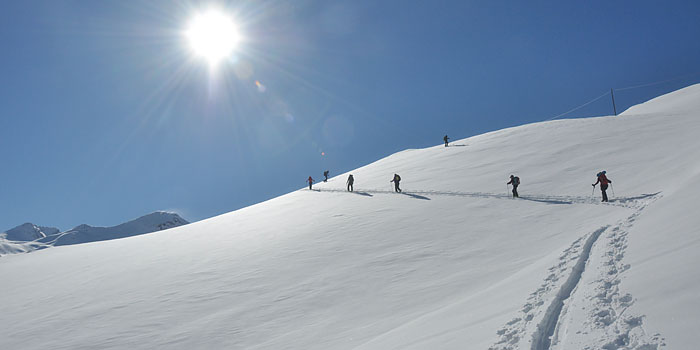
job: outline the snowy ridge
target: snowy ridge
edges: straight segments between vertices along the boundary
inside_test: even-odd
[[[696,271],[700,258],[697,209],[700,137],[700,86],[695,85],[629,109],[620,116],[544,122],[506,129],[453,142],[464,147],[435,147],[402,151],[353,171],[356,193],[345,192],[346,173],[314,186],[314,190],[303,189],[246,208],[163,232],[10,256],[0,262],[0,277],[7,288],[0,289],[0,299],[14,301],[0,305],[0,335],[8,348],[116,348],[355,349],[561,349],[650,350],[695,348],[695,328],[700,322],[700,277]],[[591,187],[599,170],[606,170],[612,182],[610,203],[600,203],[600,191]],[[521,177],[520,199],[511,199],[506,184],[509,173]],[[389,181],[394,173],[401,174],[403,194],[392,193]],[[36,300],[42,300],[43,309],[26,307]]]
[[[52,227],[45,227],[39,226],[29,223],[24,224],[16,227],[0,234],[0,239],[4,239],[10,241],[32,241],[44,238],[48,236],[54,235],[60,232],[60,230],[56,228]]]
[[[122,238],[163,230],[187,224],[189,223],[177,214],[173,213],[159,211],[143,216],[131,221],[112,227],[94,227],[86,224],[80,225],[72,229],[53,236],[45,237],[42,242],[50,243],[55,246],[76,244],[99,241]]]
[[[53,227],[46,227],[35,225],[31,223],[26,223],[1,233],[0,234],[0,256],[11,254],[26,253],[49,247],[50,245],[38,241],[41,239],[58,234],[60,230]]]
[[[188,222],[175,213],[158,211],[113,227],[95,227],[84,224],[62,233],[58,228],[38,226],[30,223],[26,223],[0,234],[0,256],[19,253],[25,253],[54,246],[69,245],[122,238],[163,230],[187,224]]]

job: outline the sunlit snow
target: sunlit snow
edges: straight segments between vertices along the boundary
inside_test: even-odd
[[[700,176],[700,85],[694,85],[634,107],[619,116],[552,121],[505,129],[425,149],[405,150],[350,172],[355,176],[354,193],[345,192],[346,175],[250,207],[177,228],[124,239],[61,247],[0,257],[0,338],[5,349],[129,348],[134,349],[551,349],[695,349],[696,329],[700,323],[699,218],[697,214]],[[591,186],[602,169],[613,182],[610,203],[600,203],[600,192]],[[506,183],[511,173],[521,177],[520,199],[511,199]],[[401,174],[403,194],[393,193],[390,181],[394,173]]]

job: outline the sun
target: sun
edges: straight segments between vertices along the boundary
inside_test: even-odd
[[[199,56],[205,59],[213,66],[230,56],[236,47],[240,40],[240,35],[232,18],[222,11],[212,9],[195,15],[191,21],[185,34],[194,53]]]

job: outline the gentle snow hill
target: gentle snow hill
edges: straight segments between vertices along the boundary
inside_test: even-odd
[[[351,172],[355,178],[355,193],[344,192],[346,173],[318,185],[210,219],[156,233],[90,244],[66,246],[3,258],[0,262],[0,310],[0,338],[7,349],[154,349],[535,349],[695,349],[695,330],[700,323],[700,276],[695,268],[700,261],[697,208],[700,174],[700,85],[694,85],[634,107],[619,116],[544,122],[506,129],[453,142],[451,147],[438,146],[400,152]],[[598,189],[591,193],[596,172],[606,169],[615,189],[610,203],[601,203]],[[521,176],[520,199],[510,199],[506,183],[510,174]],[[401,174],[403,194],[392,193],[390,181],[394,173]]]

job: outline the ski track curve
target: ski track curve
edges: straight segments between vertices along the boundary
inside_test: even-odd
[[[556,264],[548,269],[549,274],[539,288],[530,295],[517,316],[508,322],[496,332],[499,339],[489,350],[512,350],[528,348],[532,350],[547,350],[558,349],[559,339],[557,334],[560,329],[563,315],[567,312],[566,303],[577,291],[583,275],[594,273],[594,295],[584,296],[592,306],[578,332],[604,334],[595,338],[596,343],[586,344],[581,349],[588,350],[598,349],[609,350],[660,350],[666,346],[664,337],[657,333],[649,335],[643,326],[644,315],[630,315],[627,311],[634,302],[633,296],[620,290],[621,276],[631,267],[623,261],[627,244],[627,237],[629,230],[646,206],[658,198],[659,193],[627,198],[618,198],[614,204],[634,209],[633,214],[614,225],[606,225],[575,240],[559,257]],[[591,254],[603,254],[603,265],[592,269],[589,265]],[[579,197],[553,197],[568,200],[583,200]]]

